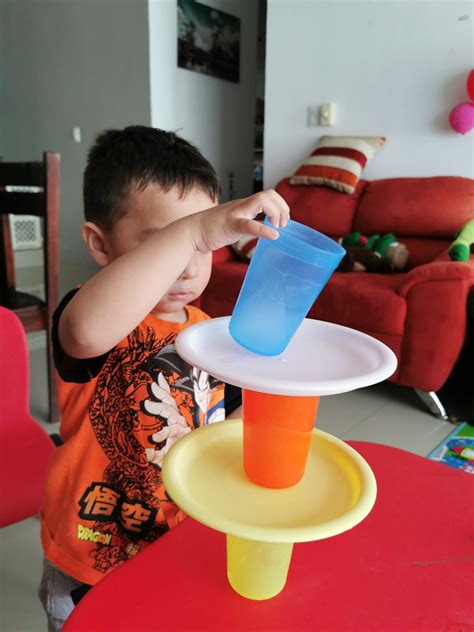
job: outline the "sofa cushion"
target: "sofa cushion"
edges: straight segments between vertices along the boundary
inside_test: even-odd
[[[334,273],[307,316],[363,330],[397,335],[402,334],[406,311],[406,300],[397,294],[397,289],[405,278],[404,274],[383,275],[366,273]],[[243,263],[230,262],[221,264],[215,267],[208,286],[202,297],[201,308],[212,317],[222,316],[230,314],[236,301],[247,270],[247,264]]]
[[[406,300],[398,294],[397,289],[405,276],[404,274],[383,275],[368,273],[336,273],[332,276],[309,313],[309,317],[328,321],[361,330],[391,334],[402,334],[406,315]]]
[[[351,232],[355,211],[366,184],[365,180],[360,181],[354,193],[350,195],[344,194],[328,188],[315,186],[300,186],[290,184],[288,177],[278,183],[276,189],[288,203],[290,207],[291,218],[330,236],[337,238]]]
[[[354,229],[366,235],[393,232],[398,237],[408,236],[426,238],[454,239],[454,233],[473,217],[474,201],[474,181],[467,178],[451,176],[445,177],[411,178],[394,178],[368,182],[365,188],[354,218]]]
[[[201,302],[200,306],[209,316],[214,317],[229,315],[232,311],[248,268],[246,263],[238,261],[226,262],[213,266],[212,273],[209,283],[205,291],[201,297]]]
[[[424,239],[416,237],[404,237],[399,240],[407,247],[409,254],[407,265],[407,269],[411,269],[418,266],[437,260],[445,251],[446,253],[451,242],[447,240],[435,239]]]
[[[216,265],[224,262],[235,261],[239,259],[231,246],[226,246],[217,250],[212,253],[213,257],[212,259],[213,265]]]
[[[381,137],[335,136],[323,136],[313,152],[298,169],[290,180],[292,184],[305,185],[317,185],[330,187],[347,194],[353,193],[361,176],[362,171],[367,163],[384,143],[385,139]]]

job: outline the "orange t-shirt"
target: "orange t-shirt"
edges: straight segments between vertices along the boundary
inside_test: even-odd
[[[177,334],[185,328],[209,318],[197,308],[187,306],[188,320],[185,324],[164,322],[151,314],[128,336],[106,355],[90,361],[65,359],[57,338],[59,315],[67,302],[66,298],[58,309],[53,330],[60,402],[62,414],[61,433],[64,444],[55,451],[49,469],[44,500],[41,509],[41,537],[46,558],[66,573],[84,583],[94,584],[110,571],[137,553],[183,519],[186,515],[168,498],[162,482],[161,465],[164,454],[174,441],[194,428],[224,419],[224,385],[202,371],[189,366],[177,355],[174,344]]]

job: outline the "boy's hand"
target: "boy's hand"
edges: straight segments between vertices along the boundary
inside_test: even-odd
[[[255,220],[258,214],[263,213],[268,216],[275,227],[285,227],[289,218],[289,207],[283,198],[274,190],[266,190],[244,199],[234,200],[191,216],[193,236],[196,250],[202,252],[209,252],[233,243],[244,235],[251,235],[257,237],[262,237],[272,240],[279,238],[278,231]]]
[[[286,226],[289,214],[288,206],[281,196],[274,191],[264,191],[246,199],[234,201],[205,211],[186,214],[184,203],[175,211],[180,218],[166,225],[154,234],[136,244],[133,229],[129,244],[125,239],[125,252],[118,256],[108,254],[97,246],[97,261],[105,266],[102,270],[80,288],[62,312],[59,324],[58,335],[61,346],[67,355],[79,359],[96,357],[106,353],[132,332],[157,305],[176,283],[176,288],[185,288],[188,284],[179,280],[197,252],[205,253],[233,243],[244,235],[274,239],[278,239],[278,230],[255,221],[255,217],[262,211],[268,216],[275,227]],[[158,208],[149,212],[152,218],[158,217]],[[142,218],[135,225],[141,226]]]

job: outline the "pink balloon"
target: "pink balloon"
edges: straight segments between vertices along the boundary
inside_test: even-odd
[[[472,102],[473,100],[474,102],[474,69],[472,70],[471,70],[468,76],[466,83],[466,87],[467,93]]]
[[[449,117],[449,122],[453,130],[464,135],[474,127],[474,104],[468,102],[464,102],[454,107],[451,111]]]

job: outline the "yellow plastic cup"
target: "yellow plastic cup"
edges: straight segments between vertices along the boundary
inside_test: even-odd
[[[227,534],[227,575],[229,583],[236,592],[246,598],[254,600],[265,600],[273,597],[282,591],[285,585],[292,553],[293,543],[275,543],[249,540]]]
[[[224,423],[212,424],[188,434],[173,446],[165,457],[162,473],[167,491],[177,505],[193,518],[227,535],[227,578],[233,590],[243,597],[253,600],[265,600],[277,596],[285,587],[294,543],[325,539],[347,531],[364,519],[371,510],[376,498],[376,481],[370,467],[356,451],[342,441],[320,430],[313,430],[306,473],[301,483],[280,491],[265,488],[250,482],[242,467],[242,442],[243,430],[241,421],[229,420]]]

